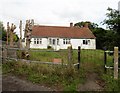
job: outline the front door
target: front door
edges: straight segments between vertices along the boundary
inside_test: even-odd
[[[59,50],[60,48],[59,42],[59,38],[49,38],[49,45],[55,50]]]

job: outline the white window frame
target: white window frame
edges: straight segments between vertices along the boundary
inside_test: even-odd
[[[49,44],[52,45],[56,45],[56,42],[58,46],[59,44],[59,38],[49,38]]]
[[[56,43],[56,39],[52,39],[52,44],[55,45]]]
[[[63,44],[65,45],[66,44],[70,44],[71,43],[71,39],[63,39]]]
[[[57,37],[57,45],[59,45],[59,39]]]
[[[51,46],[52,42],[52,39],[50,37],[49,39],[49,43]]]
[[[36,45],[41,44],[42,44],[42,38],[34,38],[34,44],[38,44]]]
[[[34,44],[37,44],[36,38],[34,38]]]
[[[90,45],[90,40],[83,40],[83,45]]]
[[[39,44],[42,44],[42,38],[39,38]]]

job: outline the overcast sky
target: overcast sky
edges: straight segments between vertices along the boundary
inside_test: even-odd
[[[5,26],[7,23],[7,22],[14,23],[18,28],[19,26],[19,21],[22,20],[23,22],[23,24],[25,24],[25,20],[30,19],[34,19],[34,20],[36,24],[45,25],[50,25],[65,26],[69,26],[70,21],[71,22],[76,23],[82,21],[89,21],[94,22],[102,26],[100,23],[106,18],[105,14],[107,13],[107,8],[110,7],[114,9],[118,9],[118,4],[119,0],[0,0],[0,21],[4,21],[3,22]],[[19,29],[17,28],[17,30],[16,28],[17,34]]]

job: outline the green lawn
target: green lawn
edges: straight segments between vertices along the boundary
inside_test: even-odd
[[[30,53],[30,60],[34,60],[44,62],[53,62],[51,61],[55,58],[61,58],[63,62],[64,63],[68,63],[68,50],[62,50],[55,52],[57,51],[44,51],[46,50],[42,51],[32,51],[32,50],[28,53]],[[101,63],[102,64],[104,59],[103,55],[104,57],[104,51],[100,50],[81,50],[81,62],[92,62]],[[72,63],[77,63],[78,62],[77,58],[78,60],[78,55],[77,50],[73,50],[72,57]]]

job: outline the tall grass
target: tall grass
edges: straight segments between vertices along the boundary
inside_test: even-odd
[[[85,71],[81,69],[81,71],[76,70],[73,66],[69,67],[57,66],[45,64],[36,64],[32,63],[18,62],[8,62],[3,64],[3,75],[4,73],[8,73],[10,72],[16,75],[22,77],[20,76],[27,78],[25,79],[29,80],[34,83],[46,84],[48,86],[56,86],[57,83],[59,85],[57,86],[62,86],[63,89],[61,90],[68,90],[75,91],[77,89],[77,85],[83,82],[85,77],[85,73],[83,73]],[[81,72],[82,71],[82,74]]]

